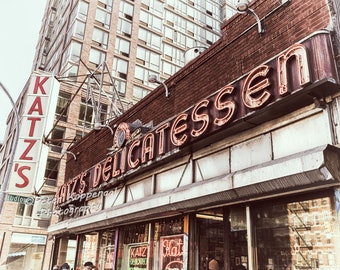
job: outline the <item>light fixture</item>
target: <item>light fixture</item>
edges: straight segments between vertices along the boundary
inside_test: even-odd
[[[154,83],[161,84],[164,86],[165,90],[165,96],[168,97],[169,95],[168,87],[167,87],[165,83],[157,79],[157,76],[152,74],[153,75],[149,75],[148,80],[150,83]]]
[[[108,125],[104,125],[97,121],[95,121],[93,129],[96,130],[101,130],[103,128],[108,128],[113,136],[114,132],[112,128]]]
[[[240,12],[246,12],[248,10],[249,6],[249,1],[247,0],[239,0],[237,4],[237,10]]]
[[[204,50],[208,48],[207,46],[193,46],[195,47],[191,47],[185,50],[184,53],[184,60],[185,64],[187,62],[186,57],[186,56],[189,51],[193,51],[193,52],[196,56],[197,54],[200,55]],[[193,57],[189,60],[191,60],[195,57]]]
[[[72,152],[67,150],[62,150],[62,154],[68,154],[73,155],[71,156],[75,159],[73,160],[77,160],[77,159],[76,155]]]
[[[261,23],[260,19],[256,13],[255,13],[253,9],[249,8],[249,0],[238,0],[238,2],[236,6],[238,12],[243,13],[245,13],[252,14],[255,18],[257,22],[258,28],[258,33],[263,33],[264,31],[264,30]]]

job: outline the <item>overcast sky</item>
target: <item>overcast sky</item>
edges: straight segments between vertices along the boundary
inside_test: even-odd
[[[35,47],[37,43],[43,14],[47,0],[24,0],[16,1],[0,0],[0,81],[6,88],[15,102],[18,97],[30,75],[35,52]],[[6,128],[6,119],[12,108],[10,101],[4,91],[0,88],[0,141],[3,141]]]

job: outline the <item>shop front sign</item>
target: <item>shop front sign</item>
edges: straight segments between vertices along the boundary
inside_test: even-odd
[[[148,269],[148,245],[146,244],[140,244],[136,245],[130,245],[129,248],[128,270],[144,270]]]
[[[44,171],[38,169],[41,165],[46,163],[48,151],[48,147],[43,144],[43,136],[44,132],[53,126],[54,116],[54,112],[51,108],[55,107],[59,89],[59,84],[55,78],[51,76],[46,76],[32,75],[27,85],[28,85],[25,102],[23,102],[22,117],[20,120],[20,129],[18,145],[15,155],[13,169],[9,184],[8,192],[13,193],[21,193],[30,194],[34,193],[36,184],[40,187],[44,182]]]
[[[166,236],[160,237],[160,270],[184,270],[186,265],[187,258],[186,257],[186,253],[184,252],[185,240],[185,234],[180,234],[182,235],[178,235]]]
[[[120,123],[116,129],[114,137],[113,151],[106,159],[76,176],[60,187],[57,193],[57,203],[64,203],[76,194],[81,194],[100,187],[100,185],[117,180],[121,177],[151,163],[157,161],[178,151],[183,147],[200,141],[200,139],[212,136],[222,131],[231,134],[238,132],[283,115],[289,112],[313,102],[314,98],[321,98],[328,95],[333,91],[338,91],[337,83],[335,67],[333,62],[332,51],[328,35],[319,34],[303,42],[292,46],[280,54],[276,58],[258,66],[249,73],[238,80],[222,87],[208,97],[198,102],[190,108],[142,135],[134,137],[129,123]],[[318,57],[322,51],[322,58]],[[329,82],[332,87],[327,87]]]

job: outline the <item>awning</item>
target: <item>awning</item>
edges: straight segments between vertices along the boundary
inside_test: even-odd
[[[21,251],[23,252],[19,252],[9,253],[7,257],[12,257],[25,256],[26,255],[26,251]]]
[[[251,200],[257,200],[262,198],[280,196],[287,194],[297,193],[340,185],[340,148],[330,145],[326,145],[275,160],[213,179],[199,182],[140,200],[113,207],[87,216],[67,220],[50,226],[48,230],[53,234],[58,234],[66,232],[73,233],[79,233],[83,231],[91,231],[109,226],[116,226],[170,216],[183,213],[187,213],[218,205],[228,205]]]

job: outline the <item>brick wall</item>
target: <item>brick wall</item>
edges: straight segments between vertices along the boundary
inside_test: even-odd
[[[215,92],[220,88],[239,78],[260,64],[273,57],[288,47],[315,32],[328,27],[331,20],[330,9],[325,0],[293,0],[286,6],[280,6],[281,1],[275,0],[256,0],[251,6],[262,20],[266,32],[262,34],[258,33],[255,19],[252,15],[238,14],[223,24],[222,30],[223,34],[222,38],[214,44],[197,58],[190,62],[177,73],[165,82],[170,90],[170,97],[166,99],[164,88],[160,86],[123,115],[110,124],[112,126],[121,122],[132,122],[139,118],[144,124],[152,120],[155,126],[185,110],[200,100]],[[93,131],[71,149],[75,153],[79,153],[78,158],[75,162],[70,157],[66,173],[66,179],[76,175],[80,172],[89,168],[106,157],[106,148],[111,147],[113,139],[109,129],[104,128],[100,131]]]

